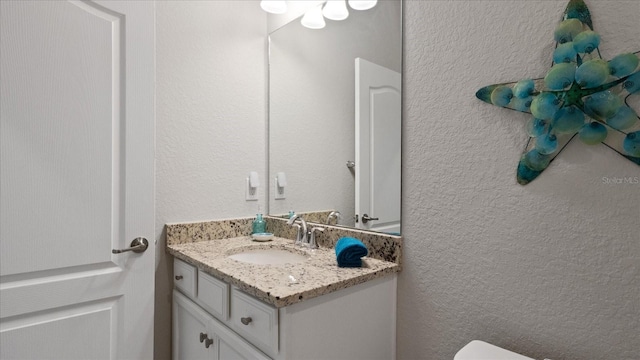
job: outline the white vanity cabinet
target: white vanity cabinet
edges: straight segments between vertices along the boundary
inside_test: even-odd
[[[228,360],[233,359],[262,359],[285,360],[316,359],[385,359],[395,359],[396,305],[397,274],[389,275],[280,308],[265,303],[217,279],[178,259],[174,259],[175,288],[173,300],[173,360],[204,359]]]
[[[229,285],[203,272],[188,264],[176,259],[174,263],[174,282],[176,289],[173,293],[173,307],[172,311],[173,323],[173,347],[172,356],[174,360],[182,359],[233,360],[239,359],[254,360],[268,360],[269,358],[237,334],[229,329],[222,321],[227,321],[228,313]]]
[[[173,359],[192,359],[225,360],[237,359],[252,360],[265,360],[270,359],[257,350],[246,341],[230,330],[224,325],[178,291],[175,289],[173,297]]]

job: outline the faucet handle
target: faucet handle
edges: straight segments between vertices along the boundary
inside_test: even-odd
[[[326,223],[327,225],[331,225],[331,219],[334,218],[335,218],[335,224],[333,225],[338,225],[338,223],[342,216],[340,212],[338,211],[331,211],[329,215],[327,216]]]
[[[311,235],[309,243],[309,248],[312,249],[317,249],[318,247],[315,238],[315,231],[322,232],[326,229],[325,228],[319,227],[313,227],[310,232]]]
[[[294,244],[296,245],[300,245],[301,243],[302,236],[301,233],[301,225],[297,223],[290,224],[297,229],[296,232],[296,239]]]

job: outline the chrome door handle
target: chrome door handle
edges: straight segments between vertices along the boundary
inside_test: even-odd
[[[363,223],[365,224],[370,221],[377,220],[379,220],[379,218],[376,218],[370,217],[365,213],[361,218]]]
[[[132,251],[136,253],[141,253],[145,251],[148,247],[149,244],[146,238],[140,237],[134,239],[131,243],[129,248],[121,249],[112,249],[112,253],[114,254],[118,254],[130,251]]]

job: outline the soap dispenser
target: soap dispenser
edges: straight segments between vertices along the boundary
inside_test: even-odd
[[[258,211],[258,212],[255,219],[252,224],[252,234],[263,233],[267,232],[266,231],[266,222],[263,218],[262,212]]]

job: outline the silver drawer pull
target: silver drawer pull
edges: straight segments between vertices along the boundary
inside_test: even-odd
[[[114,254],[118,254],[130,251],[132,251],[136,253],[141,253],[145,251],[148,247],[149,244],[146,238],[139,237],[134,239],[131,243],[129,248],[121,249],[112,249],[112,253]]]
[[[241,319],[241,323],[245,325],[247,325],[252,322],[252,318],[250,317],[242,317]]]
[[[176,277],[175,275],[175,280],[179,280],[183,279],[183,276],[181,275],[177,275]]]

